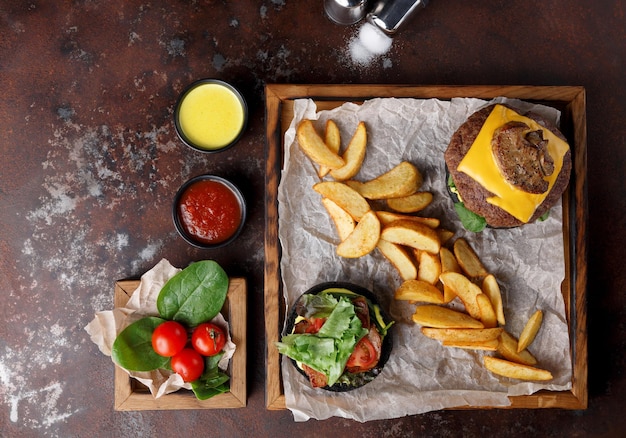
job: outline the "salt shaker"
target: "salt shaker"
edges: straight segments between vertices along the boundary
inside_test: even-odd
[[[407,21],[415,13],[423,8],[428,4],[428,0],[378,0],[373,5],[371,11],[367,16],[367,20],[390,36],[396,33],[400,26]]]
[[[333,21],[338,24],[345,25],[349,25],[354,24],[364,18],[368,10],[368,0],[324,0],[324,9],[327,16]]]

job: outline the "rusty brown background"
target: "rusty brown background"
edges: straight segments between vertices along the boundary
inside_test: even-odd
[[[307,437],[352,436],[360,437],[619,436],[625,429],[626,277],[623,265],[626,231],[626,168],[625,7],[622,1],[551,0],[535,2],[435,0],[399,32],[390,51],[364,66],[353,63],[346,49],[357,28],[336,26],[323,15],[322,1],[100,0],[5,0],[0,3],[0,409],[0,437],[297,436]],[[263,264],[265,123],[263,86],[267,83],[309,83],[581,85],[587,89],[589,224],[589,407],[586,411],[546,410],[484,410],[446,411],[362,424],[342,419],[295,423],[289,411],[271,412],[264,409]],[[117,412],[113,411],[113,367],[83,331],[95,312],[111,308],[114,281],[138,276],[164,257],[179,267],[206,257],[218,260],[230,275],[248,278],[248,407],[233,411]],[[248,198],[249,220],[241,237],[230,247],[209,253],[189,247],[175,233],[169,213],[176,188],[189,177],[206,172],[219,174],[239,184]],[[237,147],[218,155],[205,156],[184,148],[175,136],[171,115],[177,95],[190,81],[205,77],[226,79],[242,90],[251,109],[247,133]]]

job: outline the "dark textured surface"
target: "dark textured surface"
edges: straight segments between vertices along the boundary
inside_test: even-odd
[[[626,48],[624,7],[621,1],[466,2],[434,1],[398,34],[390,51],[363,66],[352,62],[347,48],[358,27],[338,27],[323,16],[322,1],[158,1],[114,0],[38,1],[4,0],[0,5],[0,152],[0,276],[3,285],[0,312],[0,436],[124,437],[149,436],[330,436],[393,437],[416,436],[620,436],[625,429],[626,276],[622,264],[626,233],[623,172],[626,167],[626,94],[623,77]],[[264,83],[361,83],[578,85],[587,87],[589,206],[589,410],[447,411],[363,424],[343,419],[294,423],[290,411],[265,411],[263,353]],[[140,275],[164,257],[179,267],[200,258],[216,258],[231,276],[246,276],[249,285],[248,406],[237,411],[114,412],[113,407],[113,367],[83,331],[95,312],[111,308],[114,280]],[[248,225],[236,244],[210,253],[189,247],[175,233],[170,215],[171,201],[181,182],[204,171],[230,178],[242,188],[249,207]],[[203,156],[180,145],[170,119],[177,94],[191,81],[204,77],[223,78],[241,89],[251,107],[248,131],[237,147],[218,155]]]

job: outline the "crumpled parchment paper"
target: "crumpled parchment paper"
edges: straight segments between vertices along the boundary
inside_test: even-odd
[[[561,286],[565,273],[562,228],[562,209],[560,203],[553,208],[547,221],[507,230],[488,229],[478,234],[466,232],[458,220],[447,192],[443,154],[454,131],[473,113],[489,103],[508,101],[521,110],[531,109],[558,124],[560,113],[553,108],[500,98],[489,102],[477,99],[459,98],[451,101],[383,98],[365,101],[362,105],[347,103],[332,110],[318,112],[313,100],[303,99],[294,102],[294,118],[284,138],[284,164],[278,193],[279,207],[279,236],[282,247],[281,269],[286,302],[288,306],[313,285],[326,281],[349,281],[371,289],[395,321],[393,350],[382,374],[369,384],[347,393],[337,393],[311,388],[308,382],[284,356],[281,363],[286,403],[297,422],[336,416],[365,421],[398,417],[458,406],[510,406],[509,396],[530,394],[542,389],[558,391],[570,389],[572,372],[569,337]],[[393,293],[402,281],[391,264],[377,251],[358,259],[344,259],[337,256],[335,250],[339,241],[333,224],[312,186],[319,181],[315,166],[304,154],[295,140],[295,126],[304,118],[316,120],[317,131],[322,133],[327,119],[332,118],[339,126],[344,146],[349,141],[359,121],[367,123],[368,149],[360,172],[354,179],[365,181],[386,172],[403,160],[408,160],[417,166],[424,178],[422,189],[434,193],[434,202],[419,215],[440,218],[442,227],[456,232],[455,238],[465,236],[488,270],[496,276],[502,291],[507,330],[517,338],[534,310],[541,309],[544,313],[543,325],[530,350],[538,360],[538,366],[550,370],[555,379],[544,383],[523,382],[492,375],[482,364],[483,352],[443,347],[440,342],[426,338],[411,320],[415,305],[393,299]]]
[[[111,356],[111,350],[116,337],[123,330],[132,323],[146,316],[159,316],[156,304],[159,293],[166,282],[182,270],[172,266],[167,260],[163,259],[141,277],[140,285],[132,294],[125,307],[96,313],[95,317],[85,328],[91,339],[99,348],[104,355]],[[128,371],[124,369],[129,375],[148,387],[154,398],[183,389],[191,390],[191,384],[183,381],[181,376],[170,371],[160,369],[147,372]],[[220,369],[225,371],[236,349],[235,345],[231,339],[228,324],[220,312],[211,322],[222,328],[227,335],[227,341],[224,348],[225,352],[218,365]]]

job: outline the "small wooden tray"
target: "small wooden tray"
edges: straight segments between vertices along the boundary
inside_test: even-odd
[[[266,408],[272,410],[286,409],[280,367],[280,356],[274,344],[279,338],[284,318],[284,303],[280,270],[280,245],[278,237],[278,208],[277,193],[283,161],[283,144],[284,134],[293,118],[293,104],[295,99],[310,98],[316,102],[318,110],[332,109],[346,102],[359,103],[371,98],[386,97],[448,100],[457,97],[489,99],[497,97],[515,98],[555,107],[562,112],[561,129],[568,139],[573,152],[573,166],[570,184],[563,198],[566,275],[562,287],[570,333],[572,367],[572,389],[568,391],[540,391],[531,395],[510,397],[512,408],[547,408],[586,409],[588,400],[587,372],[586,286],[587,282],[587,199],[586,100],[584,87],[574,86],[424,86],[402,85],[309,85],[267,84],[266,89],[266,220],[265,243],[265,307],[266,347]],[[493,408],[473,406],[459,409]]]
[[[147,388],[115,364],[114,386],[115,388],[114,409],[118,411],[163,410],[234,408],[246,407],[246,331],[247,303],[246,280],[242,278],[231,278],[225,302],[221,312],[230,325],[232,339],[236,346],[236,350],[231,360],[228,372],[230,379],[230,391],[205,400],[198,400],[191,390],[182,390],[162,396],[156,400]],[[126,280],[116,282],[115,286],[114,307],[124,307],[134,291],[140,284],[140,280]]]

